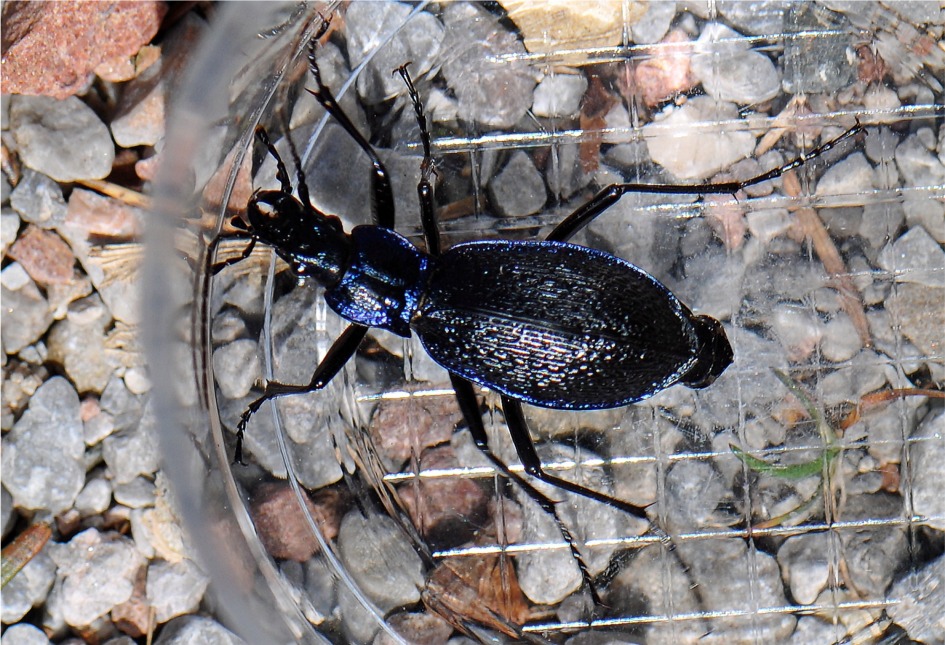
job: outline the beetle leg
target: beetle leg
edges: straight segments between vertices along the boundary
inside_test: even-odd
[[[421,163],[421,177],[417,187],[421,212],[421,220],[428,253],[437,257],[441,252],[439,232],[434,210],[433,189],[431,177],[436,174],[431,152],[430,136],[426,117],[420,96],[411,79],[407,67],[409,63],[403,65],[396,70],[404,80],[416,117],[419,126],[421,142],[423,150],[423,159]]]
[[[617,183],[609,185],[600,190],[592,199],[574,211],[554,228],[546,239],[552,241],[566,241],[603,213],[626,193],[685,194],[701,195],[708,194],[734,194],[747,187],[780,177],[785,173],[821,155],[845,140],[864,130],[863,126],[858,122],[844,132],[807,153],[806,152],[778,167],[751,178],[739,181],[698,184],[657,184]]]
[[[317,39],[311,39],[309,47],[309,67],[317,85],[317,90],[308,90],[365,152],[371,160],[373,171],[371,182],[372,188],[372,216],[375,223],[380,226],[391,229],[395,228],[395,209],[389,174],[374,149],[356,128],[342,109],[327,86],[322,81],[315,54],[317,45]]]
[[[322,360],[317,366],[309,383],[298,385],[286,384],[275,381],[268,381],[265,386],[263,395],[253,401],[243,413],[237,426],[237,438],[233,463],[242,463],[242,445],[244,432],[250,419],[266,401],[287,395],[302,394],[319,390],[326,386],[353,356],[368,330],[366,326],[350,324],[332,345]]]
[[[587,565],[579,551],[571,533],[557,513],[555,503],[519,475],[511,471],[493,452],[489,445],[478,402],[472,383],[454,374],[449,375],[461,411],[472,436],[474,443],[496,468],[501,473],[518,484],[524,492],[546,512],[552,516],[562,536],[569,545],[569,549],[579,568],[583,583],[590,591],[592,601],[595,606],[604,606],[594,585]]]
[[[644,507],[636,506],[607,495],[556,476],[545,471],[530,436],[520,402],[502,395],[502,407],[512,440],[518,455],[526,471],[531,475],[547,483],[562,489],[611,506],[639,518],[649,521]]]
[[[256,238],[251,238],[247,245],[239,255],[215,263],[210,266],[210,274],[214,276],[227,267],[238,263],[248,258],[254,249],[256,242]],[[218,237],[213,240],[212,246],[207,253],[211,258],[221,238]]]

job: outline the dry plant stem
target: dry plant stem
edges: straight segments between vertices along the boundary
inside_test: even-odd
[[[44,523],[39,523],[31,526],[18,536],[2,550],[2,585],[4,586],[27,564],[39,553],[52,535],[51,525]]]
[[[150,197],[141,193],[113,183],[102,180],[86,179],[82,179],[75,182],[102,194],[116,199],[126,204],[144,209],[151,209],[152,203]]]
[[[861,297],[850,277],[840,255],[827,230],[815,209],[809,206],[791,208],[805,236],[811,240],[814,250],[827,272],[833,280],[835,288],[840,296],[841,306],[850,318],[864,347],[870,348],[873,344]],[[801,187],[794,171],[785,173],[782,182],[784,193],[791,197],[798,197],[801,193]]]

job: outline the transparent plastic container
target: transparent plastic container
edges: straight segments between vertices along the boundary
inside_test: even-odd
[[[224,6],[174,100],[148,248],[145,316],[165,465],[183,519],[211,577],[219,614],[249,642],[443,642],[453,633],[488,642],[769,642],[841,640],[870,624],[908,630],[901,597],[923,598],[922,573],[941,569],[945,515],[933,492],[945,473],[929,459],[945,451],[941,402],[914,389],[940,387],[945,375],[941,320],[945,299],[941,17],[918,6],[836,3],[678,3],[666,33],[657,26],[673,3],[622,3],[598,37],[578,17],[563,18],[539,3],[516,9],[458,3],[235,3]],[[285,131],[299,149],[313,204],[351,226],[371,223],[368,159],[304,88],[314,88],[305,57],[323,16],[333,21],[317,53],[324,80],[391,172],[399,231],[422,247],[416,189],[420,165],[419,130],[396,67],[407,61],[431,121],[438,215],[445,246],[473,239],[539,239],[604,185],[618,181],[675,184],[751,177],[832,139],[859,121],[867,130],[796,170],[796,178],[771,181],[736,196],[626,195],[573,241],[619,255],[657,277],[695,311],[723,321],[736,361],[714,385],[696,392],[677,385],[639,404],[609,411],[577,413],[527,408],[533,437],[547,469],[647,509],[656,532],[618,510],[543,486],[586,563],[602,603],[592,602],[562,529],[476,451],[465,431],[445,371],[433,364],[417,341],[372,330],[352,362],[322,391],[263,406],[246,429],[245,466],[232,464],[236,421],[259,392],[257,378],[303,383],[344,327],[313,283],[298,284],[266,248],[213,276],[209,266],[244,249],[245,242],[214,242],[244,210],[253,188],[277,188],[274,164],[252,135],[264,125],[297,181]],[[482,390],[483,415],[494,451],[519,473],[497,395]]]

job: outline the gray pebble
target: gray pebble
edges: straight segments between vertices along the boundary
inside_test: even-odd
[[[884,269],[893,273],[897,282],[913,283],[933,287],[945,287],[945,250],[921,227],[914,227],[886,247],[880,252],[877,262]]]
[[[424,581],[422,562],[407,538],[391,518],[379,515],[364,516],[356,509],[347,514],[342,521],[337,540],[340,554],[347,571],[364,592],[385,612],[396,607],[412,604],[419,600]]]
[[[10,116],[10,126],[19,149],[20,156],[24,164],[60,182],[69,182],[81,179],[100,179],[109,174],[114,160],[115,150],[109,131],[92,109],[75,96],[60,101],[46,96],[14,96],[11,101]]]
[[[938,413],[930,414],[920,425],[910,438],[910,443],[907,448],[911,457],[908,461],[911,465],[912,508],[915,514],[927,518],[926,525],[941,531],[945,530],[945,498],[942,494],[942,465],[945,461],[945,420],[945,414],[940,409]]]
[[[240,339],[216,348],[213,353],[213,367],[216,383],[224,397],[233,399],[247,396],[256,382],[261,376],[261,371],[257,354],[258,344],[252,340],[246,339]]]
[[[135,578],[139,569],[146,562],[136,549],[132,540],[116,534],[109,534],[107,538],[96,529],[88,529],[73,537],[68,543],[51,545],[50,554],[58,566],[61,580],[60,596],[62,616],[68,625],[79,627],[88,625],[108,612],[117,605],[128,600],[133,592]]]
[[[945,564],[945,556],[939,555],[936,559],[924,565],[921,570],[909,573],[892,586],[887,596],[890,602],[886,607],[887,612],[894,622],[906,631],[909,639],[928,644],[945,642]]]
[[[769,57],[752,49],[741,34],[719,23],[709,23],[695,44],[696,55],[692,59],[692,72],[701,82],[707,94],[719,100],[744,105],[751,105],[766,101],[778,95],[781,89],[778,71]],[[734,41],[720,47],[720,41]]]
[[[852,320],[844,312],[835,316],[823,326],[822,331],[821,351],[824,358],[829,361],[838,363],[849,360],[862,349],[862,342]]]
[[[904,212],[906,221],[910,227],[921,226],[938,243],[945,244],[945,202],[933,199],[929,199],[923,196],[906,195],[902,202],[902,211]]]
[[[22,568],[11,581],[4,586],[0,601],[2,605],[2,620],[4,624],[12,624],[23,618],[33,607],[42,604],[56,579],[56,565],[44,548]],[[6,631],[3,636],[3,642],[7,643]]]
[[[149,402],[138,426],[112,434],[102,442],[102,456],[108,468],[112,480],[117,484],[130,482],[139,475],[150,476],[157,471],[159,464],[159,455],[156,436],[158,423],[154,416],[152,408]]]
[[[12,493],[16,506],[32,509],[46,509],[55,514],[70,509],[85,480],[84,454],[85,447],[79,409],[79,398],[73,386],[63,377],[52,377],[33,394],[28,408],[14,426],[12,431],[4,436],[2,460],[5,487]]]
[[[923,141],[917,132],[908,137],[896,148],[895,155],[896,162],[907,185],[915,187],[930,186],[945,184],[945,167],[933,150],[933,146]],[[932,133],[927,129],[923,129],[927,132]]]
[[[757,550],[749,551],[749,546],[740,540],[724,539],[702,539],[696,541],[679,543],[676,548],[680,558],[688,567],[690,579],[695,586],[712,592],[702,594],[702,609],[707,612],[720,612],[711,621],[707,633],[724,634],[725,642],[755,641],[764,642],[783,642],[794,630],[796,619],[793,615],[742,613],[745,607],[782,607],[787,603],[779,569],[774,557]],[[750,565],[751,575],[744,575]]]
[[[659,42],[666,34],[676,14],[676,3],[671,0],[648,3],[646,13],[630,26],[633,42],[639,44],[650,44]]]
[[[848,50],[852,44],[847,21],[840,15],[810,4],[790,5],[784,16],[783,33],[791,35],[814,31],[814,36],[801,38],[785,37],[783,61],[783,89],[790,94],[826,94],[842,89],[854,81],[856,69],[854,63],[848,56]]]
[[[406,92],[406,87],[400,75],[390,73],[406,62],[411,62],[409,70],[413,78],[417,79],[430,70],[444,36],[444,27],[433,14],[421,10],[407,20],[413,8],[405,4],[368,2],[363,3],[353,3],[345,14],[345,30],[348,37],[348,50],[352,66],[356,67],[369,55],[374,55],[359,77],[357,83],[359,95],[369,104],[375,104]]]
[[[828,558],[831,538],[825,534],[812,534],[789,537],[778,550],[777,558],[782,570],[782,576],[791,589],[792,597],[799,603],[804,605],[813,604],[827,584],[831,569],[831,565]]]
[[[552,147],[550,162],[550,166],[547,170],[547,183],[552,195],[563,201],[572,196],[575,192],[589,184],[594,177],[592,173],[585,172],[579,158],[579,146],[575,143],[564,143]]]
[[[40,629],[28,623],[12,624],[3,631],[3,641],[4,645],[47,645],[51,642],[44,632]]]
[[[20,181],[10,196],[10,205],[22,217],[23,221],[30,222],[45,229],[56,228],[65,222],[67,211],[67,206],[62,194],[62,189],[57,183],[45,175],[25,167]]]
[[[149,479],[142,477],[137,477],[129,482],[115,485],[113,494],[114,494],[115,501],[130,508],[141,508],[154,505],[156,494],[156,488],[154,483]]]
[[[207,645],[245,645],[244,641],[214,620],[203,616],[190,615],[176,618],[167,623],[161,630],[159,635],[154,641],[154,645],[190,645],[196,643]]]
[[[768,35],[780,33],[783,27],[785,4],[779,1],[763,0],[752,1],[740,0],[720,0],[717,4],[717,11],[723,16],[736,28],[747,33],[757,35]]]
[[[142,413],[142,402],[127,389],[122,379],[112,376],[101,395],[99,403],[102,410],[112,416],[114,429],[121,430],[132,428],[137,425]]]
[[[580,74],[551,74],[542,79],[535,88],[533,102],[532,111],[536,116],[554,118],[575,116],[580,108],[580,104],[588,85],[586,78]]]
[[[2,537],[6,538],[16,521],[17,515],[14,510],[13,498],[7,490],[5,486],[0,486],[0,528],[2,528]]]
[[[0,287],[3,306],[3,323],[0,327],[0,335],[5,353],[14,354],[35,342],[45,333],[53,319],[47,301],[34,283],[18,263],[12,263],[3,269],[1,276],[4,283]],[[16,289],[10,289],[6,284],[15,282],[12,278],[14,274],[18,274],[16,282],[26,282]]]
[[[462,118],[493,128],[507,128],[513,126],[524,116],[530,105],[536,80],[534,72],[524,57],[526,52],[521,40],[497,24],[495,17],[479,7],[464,3],[447,3],[444,8],[443,18],[447,31],[441,47],[451,54],[445,59],[442,70],[445,79],[457,97]]]
[[[100,514],[105,512],[110,507],[112,496],[112,488],[110,483],[107,479],[100,477],[95,477],[88,481],[78,495],[74,504],[75,509],[84,517]]]
[[[81,392],[103,392],[116,366],[109,359],[109,354],[106,350],[106,328],[111,322],[111,316],[97,294],[75,302],[71,304],[66,319],[55,323],[50,330],[47,341],[50,360],[62,365],[70,379]]]
[[[541,175],[535,167],[530,157],[523,151],[514,152],[505,166],[489,183],[490,202],[497,213],[505,217],[518,217],[536,213],[541,210],[546,201],[546,189]]]
[[[903,525],[883,525],[880,520],[894,520],[900,518],[903,512],[903,499],[897,495],[878,494],[874,495],[859,495],[848,497],[843,514],[852,522],[868,520],[877,524],[840,533],[840,550],[848,567],[848,583],[867,597],[883,597],[899,568],[909,558],[907,530]]]
[[[817,185],[816,194],[820,196],[831,195],[857,195],[867,193],[873,189],[873,169],[862,152],[856,152],[842,160],[831,165],[821,178]]]
[[[516,497],[522,506],[523,526],[521,542],[525,544],[556,544],[562,547],[531,550],[519,554],[516,559],[519,585],[523,593],[533,602],[540,604],[556,604],[580,588],[582,580],[580,572],[572,555],[564,542],[561,532],[553,518],[523,492],[516,489]]]
[[[2,254],[6,255],[8,249],[16,239],[21,223],[20,217],[13,210],[4,207],[0,216],[0,246],[2,246]]]
[[[655,121],[643,127],[644,135],[651,158],[680,180],[697,180],[706,179],[753,153],[756,138],[746,129],[747,124],[740,119],[737,108],[734,104],[718,101],[708,96],[697,96],[679,108],[670,108],[657,117]],[[688,132],[692,123],[702,123],[715,121],[734,122],[737,126],[723,131],[698,130],[679,137],[680,132]]]
[[[209,579],[192,560],[184,559],[174,564],[159,559],[151,562],[148,567],[146,590],[148,602],[155,611],[155,619],[157,623],[164,623],[177,616],[195,612],[198,608],[209,583]]]
[[[666,475],[665,491],[666,495],[663,507],[667,530],[671,532],[685,532],[712,526],[716,523],[715,510],[725,494],[725,485],[718,472],[706,461],[685,460],[672,465]]]

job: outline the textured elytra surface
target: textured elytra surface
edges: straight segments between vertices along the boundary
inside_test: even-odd
[[[643,271],[620,259],[595,250],[568,244],[500,241],[462,244],[447,251],[432,278],[429,294],[412,326],[433,359],[454,373],[534,405],[568,409],[595,409],[613,407],[642,399],[678,380],[695,361],[697,340],[690,321],[692,314],[664,287]]]

